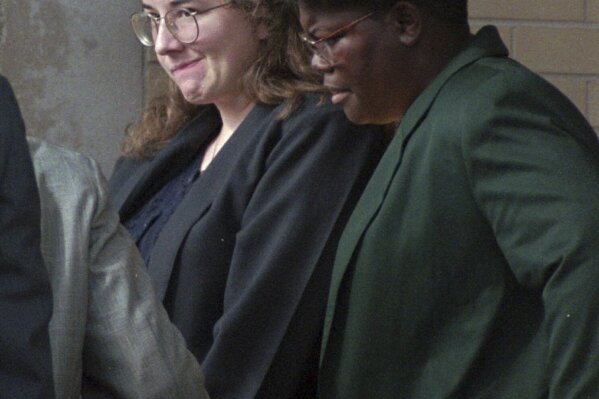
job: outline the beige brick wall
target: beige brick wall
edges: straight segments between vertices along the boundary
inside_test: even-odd
[[[513,57],[531,69],[541,74],[568,96],[587,118],[599,133],[599,0],[469,0],[472,31],[476,31],[483,25],[492,24],[497,26]]]
[[[599,0],[469,0],[469,9],[473,33],[486,24],[496,25],[512,56],[533,70],[541,74],[568,96],[599,132]],[[150,50],[146,54],[145,76],[146,80],[146,100],[161,88],[164,77]]]

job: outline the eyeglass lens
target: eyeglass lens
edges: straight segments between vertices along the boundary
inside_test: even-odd
[[[183,9],[169,11],[165,16],[165,26],[176,39],[184,43],[190,43],[196,40],[198,35],[198,27],[194,15]],[[135,15],[132,19],[132,25],[137,36],[142,43],[147,46],[151,46],[155,45],[155,41],[160,27],[160,20],[156,20],[152,18],[144,12]]]
[[[354,20],[339,28],[328,35],[320,39],[312,40],[304,33],[300,34],[300,36],[304,42],[308,45],[311,51],[323,61],[330,65],[333,51],[332,47],[337,40],[333,40],[345,35],[357,25],[374,14],[376,13],[373,11]],[[330,43],[332,40],[333,44]]]
[[[322,60],[327,63],[331,63],[332,53],[332,48],[325,42],[321,42],[312,46],[313,52]]]

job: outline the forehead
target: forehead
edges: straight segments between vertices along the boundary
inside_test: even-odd
[[[323,10],[305,7],[300,5],[299,12],[300,10],[300,21],[303,28],[308,32],[315,32],[319,30],[328,30],[333,26],[353,20],[367,13],[362,9],[327,10]]]
[[[190,6],[200,7],[209,6],[219,3],[215,0],[142,0],[142,8],[173,8],[186,6]]]

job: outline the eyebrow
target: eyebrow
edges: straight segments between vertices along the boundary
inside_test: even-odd
[[[317,27],[312,26],[306,33],[309,37],[310,36],[315,39],[318,39],[317,34],[323,35],[325,36],[337,30],[339,28],[333,28],[325,26],[315,26]]]
[[[169,7],[176,7],[185,4],[191,3],[194,0],[171,0],[169,5],[171,6]],[[154,7],[142,2],[142,8],[145,9],[153,9]]]
[[[310,29],[306,34],[310,37],[315,40],[319,39],[318,34],[325,36],[335,31],[335,29],[326,28],[320,27],[315,27],[317,28]]]
[[[316,30],[311,30],[307,32],[305,32],[305,35],[309,38],[313,40],[318,40],[319,38],[315,35],[318,33],[319,29],[314,29]]]

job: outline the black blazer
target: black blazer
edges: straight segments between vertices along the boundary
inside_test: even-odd
[[[48,326],[52,310],[52,299],[48,276],[42,258],[40,247],[40,204],[33,169],[25,136],[24,124],[14,95],[7,80],[0,75],[0,318],[0,397],[13,398],[54,398]]]
[[[174,323],[182,331],[190,349],[203,365],[208,393],[215,398],[314,398],[321,332],[331,267],[338,237],[350,211],[383,150],[382,136],[375,127],[357,127],[348,122],[340,109],[329,105],[316,106],[317,99],[313,98],[286,120],[277,120],[280,108],[259,105],[254,108],[188,193],[158,237],[148,266],[158,294],[162,299]],[[209,107],[178,133],[165,149],[150,161],[118,160],[111,181],[112,197],[125,221],[159,188],[182,169],[220,128],[220,119],[214,107]]]

